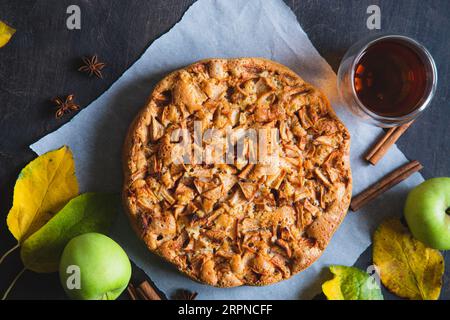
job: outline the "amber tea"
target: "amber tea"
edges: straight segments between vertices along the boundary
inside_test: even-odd
[[[405,115],[410,113],[420,106],[420,102],[426,94],[428,83],[427,65],[423,58],[419,55],[415,49],[400,41],[386,39],[374,43],[368,47],[362,54],[356,64],[354,75],[354,86],[357,96],[363,105],[371,111],[379,115],[393,117]]]

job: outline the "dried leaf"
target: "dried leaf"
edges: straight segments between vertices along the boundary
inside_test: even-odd
[[[373,258],[373,262],[379,269],[382,283],[391,291],[398,296],[411,299],[430,300],[436,300],[439,296],[442,284],[442,277],[444,270],[444,263],[443,258],[440,252],[434,249],[429,248],[419,241],[413,238],[411,234],[405,226],[397,219],[388,219],[379,226],[374,235]]]
[[[26,268],[33,271],[42,273],[58,271],[59,260],[65,246],[72,238],[85,233],[93,232],[106,233],[111,225],[117,209],[120,205],[118,195],[106,194],[86,193],[77,197],[72,200],[44,226],[32,235],[22,244],[21,251],[21,258]]]
[[[6,45],[10,40],[16,31],[16,30],[4,23],[5,22],[0,21],[0,48]]]
[[[354,267],[340,266],[336,265],[329,267],[330,271],[335,275],[333,279],[323,283],[322,288],[323,292],[329,300],[383,300],[383,296],[380,288],[374,278],[370,277],[368,273],[362,271]]]
[[[38,230],[59,211],[67,202],[78,194],[78,185],[75,173],[75,166],[72,153],[68,147],[65,146],[60,149],[42,155],[28,164],[20,173],[14,189],[14,194],[13,205],[7,217],[7,224],[10,231],[19,242],[21,243]]]

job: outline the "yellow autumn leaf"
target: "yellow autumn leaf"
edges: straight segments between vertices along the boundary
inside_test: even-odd
[[[330,272],[334,275],[334,278],[323,283],[322,288],[323,292],[328,300],[383,300],[383,296],[380,288],[375,279],[366,272],[354,267],[335,265],[329,267]]]
[[[15,185],[14,191],[13,204],[7,218],[7,224],[10,231],[21,244],[28,237],[43,226],[46,222],[62,209],[67,202],[78,194],[78,185],[75,173],[75,166],[73,156],[71,150],[65,146],[57,150],[49,152],[39,157],[28,164],[20,173]]]
[[[0,48],[6,45],[9,41],[15,32],[16,30],[10,27],[6,24],[4,22],[0,21]]]
[[[426,247],[424,244],[414,238],[407,228],[397,219],[388,219],[379,226],[374,235],[373,252],[373,262],[379,269],[381,281],[391,292],[401,297],[417,300],[435,300],[439,298],[444,270],[444,261],[441,253],[437,250]]]

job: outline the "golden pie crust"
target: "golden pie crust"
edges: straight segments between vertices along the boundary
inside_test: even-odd
[[[150,250],[175,265],[179,270],[195,280],[218,287],[231,287],[243,285],[266,285],[286,279],[308,267],[320,256],[348,210],[351,196],[352,180],[349,160],[350,138],[349,132],[336,116],[325,96],[286,67],[270,60],[254,58],[203,60],[167,75],[157,86],[129,129],[124,148],[124,176],[123,201],[133,228]],[[271,143],[269,149],[279,155],[279,163],[263,162],[252,163],[239,159],[230,164],[192,163],[185,164],[174,161],[174,157],[182,148],[177,149],[182,139],[173,139],[173,130],[186,129],[189,134],[184,139],[192,139],[194,121],[201,121],[202,129],[213,128],[219,133],[203,144],[222,142],[227,127],[247,129],[276,128],[279,133],[278,143]],[[244,153],[252,153],[250,142],[244,137]]]

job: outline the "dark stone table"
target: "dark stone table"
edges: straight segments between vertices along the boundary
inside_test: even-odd
[[[54,119],[55,110],[49,99],[74,93],[77,101],[83,108],[105,91],[144,51],[154,40],[169,30],[180,18],[193,1],[183,0],[50,0],[44,1],[22,0],[0,0],[0,20],[8,22],[18,30],[9,44],[0,51],[0,254],[16,243],[6,227],[5,219],[12,203],[12,193],[15,180],[21,168],[36,156],[27,147],[33,142],[70,120],[71,115],[59,120]],[[388,32],[408,35],[422,42],[434,56],[439,70],[439,86],[431,107],[407,132],[397,144],[409,159],[416,159],[424,164],[423,174],[425,178],[440,176],[450,176],[450,118],[449,105],[450,0],[419,1],[403,0],[343,0],[337,1],[287,0],[288,4],[296,14],[302,26],[318,50],[336,71],[343,54],[350,45],[364,36],[377,32]],[[14,299],[60,299],[65,297],[56,274],[36,274],[26,271],[9,296]],[[82,55],[98,54],[108,65],[105,71],[103,80],[90,79],[76,71]],[[0,292],[4,291],[9,283],[22,268],[19,256],[16,252],[0,266]],[[79,5],[82,13],[81,30],[70,31],[66,27],[66,8],[73,3]],[[377,4],[381,9],[381,31],[369,31],[366,26],[367,6]],[[364,268],[371,263],[370,248],[358,260],[357,265]],[[448,267],[441,299],[450,297],[448,276],[450,271]],[[135,277],[142,278],[142,273],[136,270]],[[386,293],[387,298],[394,297]]]

